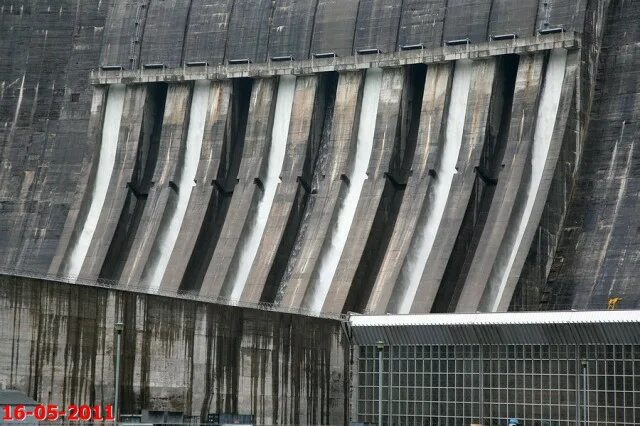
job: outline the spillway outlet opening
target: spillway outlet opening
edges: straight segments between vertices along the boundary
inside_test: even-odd
[[[458,39],[448,40],[444,43],[449,46],[466,45],[472,44],[470,38],[461,38],[463,39]]]
[[[250,64],[252,63],[251,59],[247,58],[237,58],[235,59],[230,59],[226,62],[231,65],[244,64]]]
[[[121,65],[104,65],[100,68],[104,71],[121,71],[123,70],[123,66]]]
[[[292,55],[282,55],[280,56],[274,56],[270,57],[270,60],[274,62],[281,62],[290,61],[290,62],[294,61],[294,56]]]
[[[319,53],[313,53],[312,56],[314,58],[320,59],[327,58],[335,58],[339,56],[334,52],[321,52]]]
[[[512,40],[514,40],[518,38],[518,34],[514,33],[511,33],[507,34],[503,34],[491,35],[489,38],[490,41]]]
[[[346,183],[347,186],[350,186],[350,182],[351,184],[349,177],[345,174],[341,174],[339,179]]]
[[[380,54],[384,52],[381,49],[377,48],[367,48],[365,49],[361,49],[357,50],[357,54],[360,55],[367,55]]]
[[[429,169],[428,171],[428,175],[433,178],[436,179],[437,177],[437,173],[435,169]]]
[[[185,63],[186,67],[206,67],[209,65],[207,61],[189,61]]]
[[[559,33],[563,33],[565,28],[561,27],[546,27],[544,28],[540,28],[537,32],[541,35],[545,35]],[[548,25],[548,24],[549,23],[545,24]]]
[[[149,64],[144,64],[143,67],[145,69],[163,69],[165,68],[165,64],[163,63],[147,63]]]
[[[399,48],[403,51],[416,50],[424,50],[424,48],[425,48],[423,43],[416,43],[418,44],[413,44],[403,45]]]
[[[169,181],[169,185],[168,183],[169,188],[170,188],[177,193],[179,193],[179,189],[177,184],[173,181]]]

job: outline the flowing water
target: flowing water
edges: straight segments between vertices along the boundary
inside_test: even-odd
[[[242,245],[237,270],[233,278],[229,299],[235,301],[240,299],[260,244],[275,195],[283,165],[295,90],[296,76],[281,76],[279,81],[267,168],[263,195],[258,204],[257,212],[247,238]]]
[[[98,221],[107,193],[111,177],[115,163],[120,125],[124,106],[125,85],[116,84],[109,87],[103,125],[101,143],[96,176],[92,193],[90,207],[80,235],[71,252],[66,272],[69,277],[78,277],[96,228]]]
[[[178,191],[176,205],[172,210],[170,217],[159,231],[157,239],[151,252],[149,262],[143,274],[142,280],[151,290],[158,290],[167,267],[185,215],[192,189],[195,184],[195,179],[200,156],[207,114],[210,89],[210,81],[195,81],[193,91],[184,158],[178,181]]]
[[[327,250],[321,255],[317,279],[311,283],[313,291],[309,300],[307,308],[316,312],[320,312],[330,288],[332,280],[337,268],[356,210],[364,182],[367,178],[366,173],[371,155],[382,79],[382,69],[369,69],[366,74],[360,116],[355,158],[348,188],[347,193],[341,205],[335,227],[331,233],[331,243]]]
[[[423,226],[417,230],[418,234],[416,239],[412,243],[399,275],[398,284],[402,292],[399,299],[398,313],[403,314],[409,313],[419,286],[428,259],[434,244],[438,229],[443,216],[452,182],[456,171],[456,166],[462,140],[468,97],[472,74],[472,62],[467,60],[461,60],[456,63],[449,104],[444,144],[437,169],[429,190],[425,213],[423,219],[418,222]]]
[[[564,78],[567,52],[563,49],[558,49],[551,53],[546,71],[543,89],[538,109],[531,156],[531,175],[526,188],[526,204],[518,221],[510,221],[489,279],[487,288],[498,288],[497,296],[491,299],[491,311],[497,310],[520,245],[529,220],[543,175],[545,165],[553,133]]]

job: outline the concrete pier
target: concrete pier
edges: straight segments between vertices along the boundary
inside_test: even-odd
[[[196,174],[195,185],[192,189],[185,215],[166,270],[161,283],[161,288],[165,289],[178,290],[190,258],[194,255],[193,251],[200,231],[204,225],[205,217],[210,200],[216,190],[213,182],[225,167],[224,151],[230,142],[227,130],[230,123],[232,87],[230,81],[212,83],[210,90],[209,100],[199,164]]]
[[[312,123],[312,119],[318,120],[323,111],[316,111],[317,98],[323,95],[318,92],[320,78],[316,76],[305,76],[297,79],[284,163],[282,167],[281,180],[278,186],[264,232],[242,295],[242,300],[250,302],[260,302],[266,284],[273,284],[268,282],[271,270],[276,267],[273,262],[287,262],[289,253],[282,253],[283,258],[279,259],[278,255],[284,238],[295,238],[295,235],[285,235],[286,231],[292,215],[297,214],[295,202],[301,198],[300,192],[305,191],[300,181],[305,175],[305,164],[317,156],[318,142],[314,143],[312,131],[318,124]]]
[[[262,192],[256,180],[262,176],[262,169],[268,155],[269,141],[272,125],[277,83],[277,79],[261,79],[254,82],[252,93],[243,152],[237,178],[238,182],[234,189],[227,215],[203,281],[201,293],[205,295],[214,297],[219,296],[223,287],[244,228],[251,225],[248,221],[256,207]]]
[[[435,168],[438,153],[441,147],[445,123],[448,100],[453,72],[451,64],[428,66],[422,104],[419,128],[414,158],[411,167],[412,172],[408,177],[406,187],[396,222],[382,263],[366,307],[367,311],[379,313],[385,312],[393,289],[393,284],[397,279],[413,235],[419,215],[422,210],[431,178],[429,171]]]
[[[177,180],[177,170],[184,154],[184,144],[186,139],[189,119],[189,111],[192,89],[191,85],[183,84],[169,86],[167,96],[157,157],[152,180],[152,185],[146,198],[144,209],[141,220],[134,234],[129,256],[120,277],[121,283],[138,285],[144,268],[156,237],[169,200],[176,195],[171,183]]]
[[[509,135],[503,159],[504,166],[500,172],[491,205],[477,250],[474,254],[456,310],[460,312],[476,312],[502,240],[515,199],[521,184],[522,176],[533,136],[539,94],[543,83],[544,55],[538,54],[533,56],[521,56],[516,80]]]
[[[363,75],[358,72],[340,74],[336,94],[336,98],[332,121],[332,127],[326,160],[326,168],[321,168],[315,172],[322,176],[316,192],[307,208],[298,238],[295,244],[298,248],[295,255],[290,260],[275,301],[279,305],[287,307],[300,307],[329,229],[333,220],[334,212],[337,208],[340,190],[344,185],[341,176],[347,173],[350,147],[355,145],[363,80]]]
[[[130,189],[128,185],[132,181],[136,167],[137,155],[146,119],[152,119],[148,114],[148,89],[144,86],[129,86],[126,91],[124,109],[119,134],[115,165],[112,172],[106,199],[88,250],[81,269],[80,277],[98,278],[125,204],[126,199]]]

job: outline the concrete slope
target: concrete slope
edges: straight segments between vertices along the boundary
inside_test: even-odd
[[[504,166],[500,173],[487,218],[478,245],[479,250],[472,254],[473,258],[456,309],[462,312],[475,312],[478,307],[508,223],[522,179],[523,172],[528,156],[534,132],[538,99],[542,84],[542,75],[545,58],[543,53],[532,56],[522,56],[519,63],[513,102],[510,129],[503,159]]]
[[[121,283],[135,286],[139,285],[140,278],[158,232],[169,198],[175,196],[175,190],[170,187],[170,182],[176,180],[179,164],[182,159],[184,144],[188,127],[188,118],[191,95],[191,84],[173,84],[168,87],[157,159],[154,171],[151,188],[147,197],[141,221],[136,230],[131,249],[120,278]]]
[[[290,261],[275,299],[275,303],[288,307],[299,307],[313,273],[325,239],[331,227],[334,214],[338,207],[341,189],[344,185],[341,176],[347,173],[349,150],[356,143],[361,88],[364,80],[361,72],[340,74],[337,88],[331,132],[326,160],[326,168],[322,167],[315,172],[323,176],[307,208],[295,246],[295,254]]]
[[[304,168],[313,127],[312,119],[316,118],[314,111],[319,83],[319,76],[304,76],[297,79],[284,163],[282,167],[281,182],[278,186],[265,229],[241,298],[243,301],[256,302],[260,301],[266,283],[276,257],[293,210],[296,197],[301,188],[300,180],[304,173]]]
[[[196,185],[192,188],[187,208],[168,265],[161,282],[161,289],[178,290],[180,284],[195,246],[198,235],[203,225],[208,205],[214,189],[213,182],[218,175],[223,159],[223,150],[226,140],[226,131],[229,121],[230,104],[232,95],[231,82],[227,81],[212,82],[210,90],[209,101],[204,133],[196,177]]]
[[[359,0],[318,0],[313,28],[313,32],[310,55],[326,53],[333,53],[341,57],[350,56],[352,52]]]
[[[48,274],[61,274],[65,271],[59,269],[65,260],[68,248],[74,245],[82,230],[77,225],[85,222],[90,205],[90,200],[97,170],[102,136],[102,129],[108,90],[108,87],[95,87],[93,94],[93,98],[91,106],[91,114],[87,131],[87,138],[94,148],[86,151],[82,159],[80,178],[76,188],[76,198],[69,210],[56,251],[48,270]]]
[[[405,72],[403,68],[384,69],[374,133],[374,143],[367,171],[367,178],[364,183],[350,230],[329,290],[323,306],[323,312],[341,312],[345,302],[356,271],[360,263],[375,218],[379,209],[382,195],[387,181],[387,175],[390,171],[391,159],[395,146],[400,113]]]
[[[308,58],[311,41],[316,10],[318,0],[276,0],[273,11],[270,27],[268,53],[269,58],[286,56],[290,56],[296,60],[303,60]]]
[[[402,2],[395,0],[360,0],[354,39],[354,49],[353,54],[357,54],[361,49],[378,49],[385,53],[396,51],[396,45],[399,25],[402,8]]]
[[[151,1],[147,7],[147,18],[145,22],[144,35],[142,39],[140,57],[140,65],[144,67],[151,64],[173,68],[181,66],[184,37],[186,32],[191,1],[173,0],[164,0],[162,1]]]
[[[552,309],[582,308],[606,309],[609,298],[620,297],[618,308],[631,309],[640,307],[640,288],[638,284],[640,249],[637,230],[640,229],[639,202],[638,194],[640,186],[640,147],[636,146],[640,137],[640,2],[612,2],[608,12],[594,95],[594,106],[591,112],[583,149],[579,152],[581,165],[576,174],[574,191],[571,195],[566,217],[547,284],[550,300],[546,301]]]
[[[261,168],[268,155],[270,131],[272,127],[273,112],[277,83],[275,79],[261,79],[254,82],[249,113],[247,120],[247,127],[242,158],[235,188],[224,224],[220,232],[218,242],[205,274],[200,294],[211,297],[218,297],[221,291],[235,252],[238,246],[244,228],[261,195],[261,191],[256,182],[256,178],[260,177]]]
[[[129,190],[127,184],[131,182],[135,167],[140,138],[143,131],[143,119],[147,101],[148,89],[140,84],[126,87],[125,100],[119,134],[115,165],[110,178],[109,187],[98,221],[79,275],[84,278],[97,279],[108,249],[111,242]]]
[[[462,143],[456,166],[457,172],[453,178],[446,205],[427,263],[411,308],[411,313],[426,313],[430,311],[462,223],[476,178],[477,168],[480,164],[487,128],[489,112],[495,87],[494,80],[496,73],[496,63],[495,59],[474,62],[473,76],[468,99]]]
[[[443,136],[446,113],[453,72],[452,64],[439,64],[428,67],[427,72],[423,97],[417,141],[413,162],[411,167],[412,171],[408,178],[396,223],[372,291],[366,306],[367,311],[384,313],[402,265],[402,262],[408,251],[411,239],[416,227],[417,219],[424,207],[427,190],[430,184],[431,178],[429,171],[434,169]]]
[[[147,4],[148,0],[135,0],[131,1],[113,1],[109,8],[109,12],[104,31],[105,35],[103,40],[100,61],[100,66],[120,66],[126,69],[134,69],[138,67],[140,55],[140,48],[148,9]]]
[[[512,253],[513,261],[506,280],[500,287],[494,287],[490,279],[479,307],[484,311],[506,311],[511,301],[515,287],[519,279],[520,274],[539,224],[543,210],[547,201],[549,191],[562,146],[570,108],[575,96],[576,79],[579,57],[577,52],[571,52],[566,59],[566,64],[555,122],[548,124],[553,126],[549,148],[544,164],[541,180],[537,189],[533,203],[526,221],[526,225],[519,245],[511,249],[516,251]],[[505,238],[503,244],[508,243]],[[514,220],[513,216],[510,220]]]
[[[210,65],[217,65],[223,62],[231,12],[234,0],[192,0],[189,14],[182,55],[184,63],[195,62],[206,62]]]

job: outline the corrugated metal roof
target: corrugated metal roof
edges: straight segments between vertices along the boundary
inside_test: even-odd
[[[417,344],[445,344],[449,345],[464,344],[634,344],[640,344],[640,311],[572,311],[570,312],[542,312],[479,314],[384,315],[377,316],[355,315],[351,316],[349,322],[355,344],[361,345],[374,344],[380,340],[388,344],[412,345]]]

